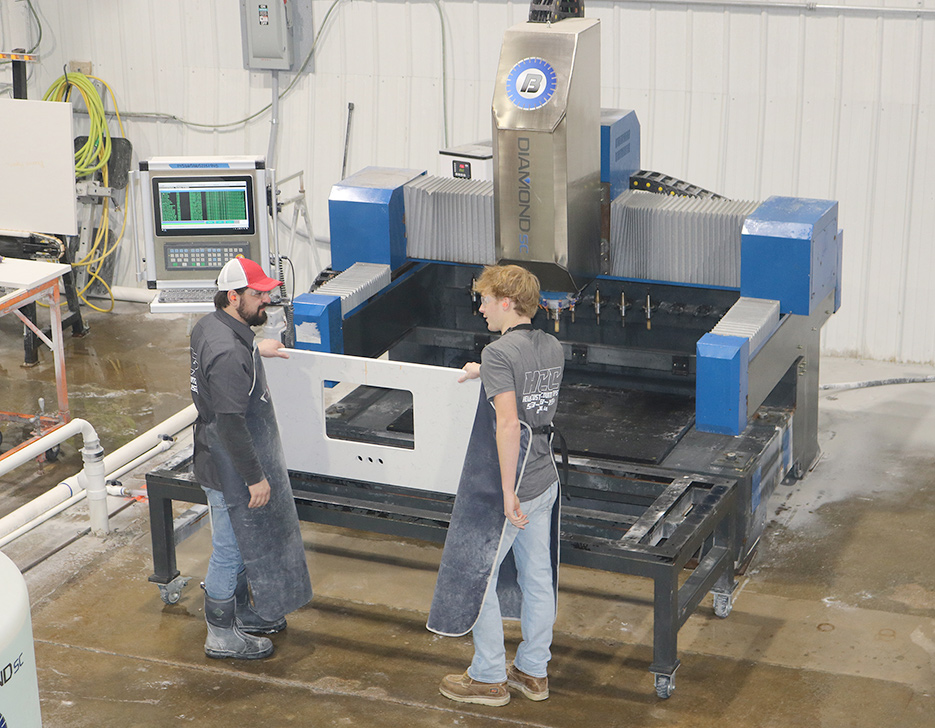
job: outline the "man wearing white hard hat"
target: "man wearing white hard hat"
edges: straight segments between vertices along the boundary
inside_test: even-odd
[[[204,652],[211,658],[259,659],[272,654],[272,640],[259,635],[278,633],[286,627],[285,615],[309,602],[312,592],[299,524],[261,357],[288,357],[281,342],[270,338],[257,342],[250,327],[265,324],[271,293],[281,282],[269,277],[255,261],[240,257],[228,261],[219,273],[214,312],[200,319],[191,334],[191,394],[198,412],[194,441],[194,473],[206,494],[212,522],[212,553],[204,582],[207,635]]]

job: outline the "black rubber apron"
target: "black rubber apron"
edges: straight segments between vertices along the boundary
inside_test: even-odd
[[[481,385],[479,401],[454,504],[427,624],[430,631],[446,636],[461,636],[471,631],[479,616],[487,589],[501,548],[502,537],[508,523],[504,513],[499,460],[496,442],[496,414]],[[508,619],[520,619],[522,601],[512,549],[503,560],[498,575],[497,590],[502,616]],[[552,545],[553,588],[557,591],[558,572],[560,499],[556,498],[552,513]],[[521,422],[521,438],[516,483],[517,490],[524,474],[531,429],[526,423]]]
[[[256,612],[264,619],[274,621],[308,603],[312,597],[312,590],[300,528],[275,416],[259,354],[254,345],[253,353],[255,378],[245,419],[262,468],[270,487],[270,500],[264,507],[249,509],[250,492],[218,438],[216,422],[206,426],[206,433],[240,552],[244,561]]]

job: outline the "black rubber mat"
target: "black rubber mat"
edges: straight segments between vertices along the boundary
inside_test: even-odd
[[[555,424],[565,438],[570,454],[652,464],[659,464],[694,423],[694,399],[683,396],[635,390],[616,389],[585,385],[562,384]]]

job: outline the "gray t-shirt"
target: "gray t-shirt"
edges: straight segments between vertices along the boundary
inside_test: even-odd
[[[550,424],[556,410],[564,363],[563,349],[556,338],[540,330],[513,329],[482,350],[480,375],[488,400],[507,391],[515,391],[519,419],[534,428]],[[527,501],[541,494],[557,479],[553,457],[547,435],[533,435],[525,470],[517,492],[520,501]]]

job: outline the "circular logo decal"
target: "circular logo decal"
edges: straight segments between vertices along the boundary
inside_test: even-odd
[[[550,100],[556,88],[557,76],[555,71],[549,63],[543,59],[535,57],[531,57],[522,60],[515,64],[507,78],[507,95],[511,102],[520,109],[531,110],[540,108]]]

